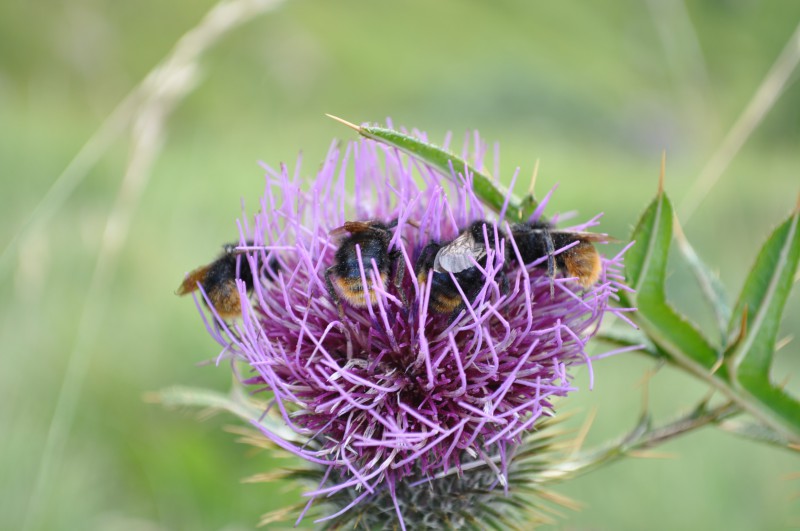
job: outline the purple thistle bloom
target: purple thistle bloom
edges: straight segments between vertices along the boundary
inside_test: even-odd
[[[207,328],[225,348],[222,355],[246,362],[255,374],[244,382],[274,393],[274,404],[296,436],[288,439],[258,426],[275,444],[308,461],[327,468],[326,481],[307,495],[314,498],[353,488],[352,506],[387,488],[393,498],[399,482],[424,480],[481,460],[487,463],[502,486],[516,447],[542,416],[553,416],[552,400],[575,390],[567,368],[585,363],[593,380],[586,344],[608,312],[623,317],[626,310],[608,306],[622,288],[621,255],[602,259],[600,281],[585,290],[572,279],[548,277],[544,258],[523,267],[507,221],[491,218],[471,191],[469,177],[455,173],[446,177],[418,161],[371,140],[350,143],[343,154],[334,142],[314,181],[306,183],[298,164],[295,170],[265,168],[267,184],[258,215],[240,226],[243,253],[239,266],[251,268],[256,282],[249,298],[244,283],[237,280],[242,302],[242,321],[228,325],[216,315]],[[422,283],[415,273],[416,262],[426,244],[450,242],[474,221],[487,219],[495,237],[478,267],[482,278],[456,315],[436,314],[429,306],[433,274]],[[344,300],[338,306],[326,287],[326,270],[332,265],[339,242],[332,232],[348,221],[375,221],[392,224],[389,252],[399,252],[394,267],[406,270],[399,288],[373,264],[358,271],[368,304],[357,308]],[[463,156],[482,168],[485,149],[477,135],[465,145]],[[355,170],[355,189],[349,191],[345,174],[351,163]],[[581,231],[597,224],[599,216],[569,230]],[[534,216],[539,217],[550,193]],[[455,283],[462,296],[467,287]]]

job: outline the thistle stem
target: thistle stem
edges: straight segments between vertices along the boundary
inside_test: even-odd
[[[650,428],[650,420],[648,416],[644,416],[637,426],[628,434],[618,441],[593,449],[581,452],[573,458],[556,465],[549,472],[545,474],[547,478],[556,481],[566,479],[589,472],[603,465],[611,463],[629,455],[637,450],[649,449],[669,441],[679,436],[710,424],[718,423],[742,412],[741,407],[732,402],[728,402],[707,411],[702,404],[690,413],[657,428]]]

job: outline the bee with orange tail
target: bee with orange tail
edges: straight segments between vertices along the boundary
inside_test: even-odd
[[[227,320],[241,316],[241,301],[235,282],[237,278],[243,281],[249,293],[253,288],[253,278],[251,269],[245,258],[238,260],[239,255],[243,255],[244,251],[237,250],[239,243],[231,243],[223,246],[223,251],[216,260],[208,264],[197,268],[189,273],[175,293],[182,296],[195,291],[201,285],[211,304],[221,318]],[[274,279],[279,267],[277,260],[273,259],[269,261],[268,274]],[[237,277],[237,261],[240,261]],[[248,246],[252,246],[252,242],[247,242]]]
[[[556,267],[567,276],[576,278],[578,283],[586,289],[596,283],[601,273],[601,259],[592,242],[609,242],[610,238],[602,234],[556,230],[548,221],[538,220],[530,223],[512,225],[511,232],[524,264],[528,264],[546,256],[548,260],[541,265],[546,265],[550,279],[555,276]],[[509,246],[509,259],[516,260],[516,255]],[[556,255],[558,250],[571,245],[575,244]]]
[[[393,283],[405,305],[405,298],[401,289],[404,272],[403,264],[397,263],[402,253],[398,250],[388,251],[392,236],[392,229],[398,224],[396,220],[388,224],[377,221],[367,221],[347,222],[342,226],[330,232],[333,236],[349,233],[341,242],[335,254],[334,264],[326,270],[325,277],[328,292],[343,314],[342,298],[351,306],[357,308],[367,308],[367,300],[361,274],[362,268],[368,284],[366,288],[371,306],[376,305],[377,297],[370,275],[373,270],[373,259],[381,279],[385,286],[391,275]],[[357,245],[360,250],[360,260],[356,249]]]
[[[449,243],[430,243],[423,249],[415,265],[415,271],[419,284],[426,284],[429,275],[432,275],[429,305],[429,312],[436,314],[449,314],[451,321],[466,307],[465,299],[471,303],[482,289],[487,279],[475,263],[485,267],[487,255],[486,237],[491,248],[495,246],[494,226],[483,220],[474,222]],[[501,292],[507,289],[505,276],[501,276],[500,281]],[[505,238],[504,234],[500,232],[500,238]],[[457,288],[460,287],[464,298]]]

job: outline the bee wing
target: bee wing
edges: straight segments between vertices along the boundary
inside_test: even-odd
[[[357,221],[353,222],[345,222],[342,228],[351,233],[367,232],[373,229],[373,223],[368,221]]]
[[[329,231],[329,234],[334,237],[341,237],[347,235],[348,233],[352,234],[370,231],[373,227],[372,223],[367,221],[357,221],[353,222],[345,222],[345,224]]]
[[[468,232],[461,234],[451,242],[440,249],[435,258],[434,263],[434,271],[439,272],[445,272],[458,273],[473,266],[473,258],[476,262],[486,255],[486,251],[483,245],[476,243]]]

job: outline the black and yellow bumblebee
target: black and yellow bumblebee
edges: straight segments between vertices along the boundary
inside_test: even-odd
[[[480,269],[486,265],[487,249],[486,244],[494,248],[496,244],[495,226],[483,219],[474,222],[455,239],[445,243],[433,242],[424,247],[416,263],[415,272],[421,285],[432,275],[429,311],[438,314],[450,314],[452,320],[465,306],[465,299],[471,303],[483,287],[486,279]],[[547,267],[549,278],[554,278],[557,269],[567,276],[576,278],[577,282],[586,289],[598,281],[601,271],[601,260],[592,242],[606,242],[610,239],[603,234],[557,230],[546,219],[528,223],[511,225],[511,232],[524,265],[548,257],[539,267]],[[513,264],[519,261],[510,243],[505,243],[506,263]],[[507,291],[507,278],[502,272],[498,279],[501,292]],[[497,237],[507,239],[507,235],[497,228]],[[453,276],[461,288],[465,297],[458,292]],[[557,252],[566,247],[565,251]]]
[[[397,262],[402,253],[398,250],[388,251],[392,236],[392,229],[398,224],[396,220],[386,224],[379,221],[365,221],[347,222],[342,226],[330,232],[334,235],[349,233],[340,243],[334,258],[334,264],[326,270],[325,276],[328,293],[342,311],[341,298],[351,306],[357,308],[367,308],[367,300],[361,274],[362,267],[368,285],[366,291],[371,306],[375,306],[377,299],[371,277],[373,259],[383,284],[387,285],[389,278],[393,278],[395,287],[400,291],[405,267]],[[356,249],[357,245],[360,250],[360,262]]]
[[[223,252],[211,263],[197,268],[190,272],[179,287],[176,293],[182,296],[197,290],[200,285],[214,308],[222,319],[229,319],[237,317],[241,314],[241,302],[235,281],[238,277],[244,282],[248,292],[253,289],[253,278],[251,268],[245,259],[237,260],[243,251],[237,251],[238,243],[231,243],[223,246]],[[237,276],[237,261],[240,261]]]
[[[213,262],[195,269],[188,274],[175,293],[181,296],[196,291],[201,286],[211,304],[221,318],[227,320],[241,316],[241,300],[236,285],[236,279],[242,280],[248,293],[254,288],[254,282],[251,267],[243,255],[248,251],[238,249],[239,243],[224,244],[222,253]],[[280,266],[278,260],[274,257],[269,260],[265,273],[273,281],[277,276]],[[253,247],[253,241],[248,241],[245,245],[249,247]]]
[[[428,311],[437,314],[449,314],[452,320],[466,307],[465,300],[472,302],[481,290],[486,280],[481,268],[485,267],[488,254],[486,244],[493,248],[496,244],[495,227],[482,219],[474,222],[453,240],[445,243],[429,243],[422,251],[416,262],[415,273],[420,284],[425,284],[428,280],[428,276],[432,275]],[[497,231],[501,239],[505,237],[502,231]],[[505,277],[500,278],[502,289]],[[461,287],[463,298],[457,287]]]
[[[547,220],[541,219],[530,223],[511,225],[511,232],[524,264],[529,264],[546,256],[548,261],[541,263],[542,267],[547,267],[549,276],[554,278],[557,267],[566,276],[575,278],[586,289],[598,281],[601,271],[601,263],[600,256],[592,243],[610,241],[606,235],[586,232],[577,232],[558,230]],[[518,260],[511,246],[507,244],[508,257],[511,262]],[[555,254],[559,249],[575,244],[560,253]]]

